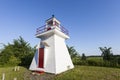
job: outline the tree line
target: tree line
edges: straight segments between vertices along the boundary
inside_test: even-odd
[[[14,43],[9,43],[6,45],[2,45],[5,47],[2,49],[0,49],[1,50],[0,53],[0,66],[14,66],[18,65],[20,66],[29,67],[30,64],[33,58],[34,54],[36,50],[36,48],[35,47],[31,47],[29,43],[27,42],[20,36],[18,39],[14,39],[13,42]],[[113,48],[109,47],[110,48],[104,47],[99,47],[99,48],[101,51],[101,55],[99,56],[86,56],[85,53],[83,53],[80,55],[73,46],[67,46],[68,50],[72,60],[75,65],[83,65],[98,66],[113,67],[120,67],[120,55],[113,55],[112,51],[110,50]]]
[[[0,66],[13,66],[18,65],[28,67],[30,64],[34,54],[35,50],[35,48],[32,48],[28,42],[26,42],[20,35],[19,39],[15,39],[14,38],[13,43],[8,43],[6,46],[5,44],[3,49],[1,49],[0,58]]]
[[[100,51],[101,51],[101,55],[99,56],[85,56],[85,53],[82,53],[81,57],[80,55],[75,49],[72,45],[72,47],[67,46],[68,48],[68,50],[71,56],[73,63],[77,65],[86,65],[90,66],[88,65],[92,66],[96,66],[109,67],[115,67],[120,68],[120,55],[115,55],[113,54],[111,49],[113,48],[110,47],[106,48],[108,47],[99,47]]]

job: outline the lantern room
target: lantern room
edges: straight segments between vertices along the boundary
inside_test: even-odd
[[[68,36],[69,36],[69,34],[68,30],[61,25],[60,21],[57,20],[53,14],[52,17],[48,19],[45,21],[45,25],[42,26],[37,28],[36,33],[36,37],[37,37],[42,33],[46,32],[50,30],[56,29]]]
[[[52,17],[46,20],[46,25],[49,26],[54,26],[59,27],[60,25],[60,23],[54,16],[53,14]]]

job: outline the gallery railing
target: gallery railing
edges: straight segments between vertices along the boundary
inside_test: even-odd
[[[36,35],[37,35],[50,30],[55,29],[55,28],[56,27],[50,28],[52,27],[48,27],[45,25],[43,26],[42,26],[36,29]],[[57,29],[64,33],[64,34],[69,35],[69,33],[67,29],[60,25],[59,28],[56,28]]]

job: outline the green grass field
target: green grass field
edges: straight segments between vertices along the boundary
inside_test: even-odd
[[[17,80],[120,80],[120,69],[114,68],[99,67],[89,66],[75,66],[75,68],[71,70],[65,72],[57,75],[55,76],[51,76],[51,74],[48,74],[46,77],[46,74],[38,75],[32,75],[31,72],[26,69],[27,68],[20,67],[20,71],[15,72],[14,70],[13,72],[14,67],[8,67],[0,68],[0,80],[1,80],[2,76],[2,73],[5,73],[6,79],[4,80],[13,80],[14,77],[17,77]],[[45,77],[41,79],[41,76],[43,76]]]
[[[66,72],[57,76],[55,80],[120,80],[120,69],[110,68],[100,67],[86,66],[76,66],[74,69]]]
[[[5,68],[0,68],[0,80],[2,80],[2,74],[5,73],[5,80],[14,80],[12,79],[17,78],[17,80],[24,80],[24,76],[23,78],[25,71],[26,71],[28,70],[22,67],[20,67],[20,71],[14,71],[14,67],[3,67]]]

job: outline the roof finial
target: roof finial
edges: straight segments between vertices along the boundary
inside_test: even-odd
[[[55,17],[53,13],[52,18],[54,18]]]

